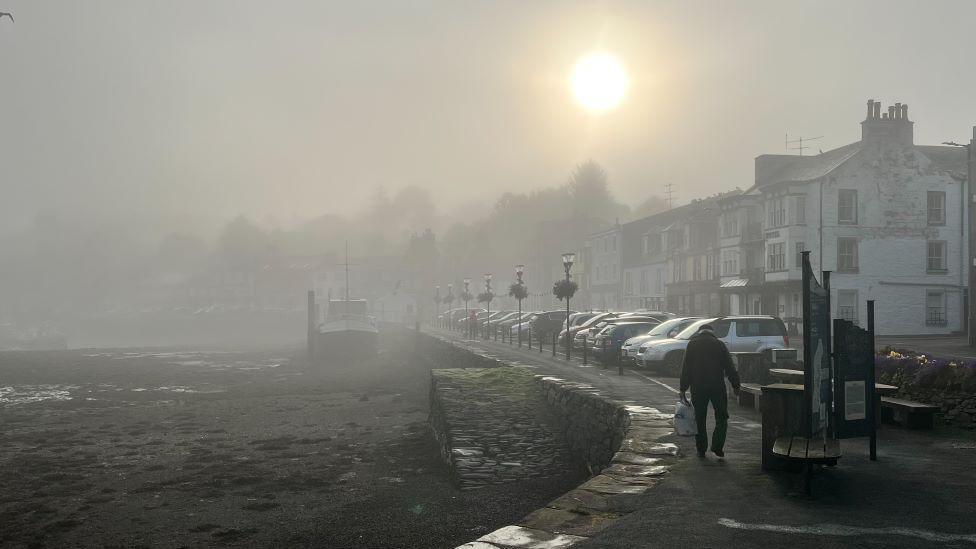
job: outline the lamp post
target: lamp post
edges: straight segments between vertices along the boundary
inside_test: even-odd
[[[453,308],[453,302],[454,298],[453,289],[453,283],[447,284],[448,292],[445,298],[446,303],[448,306],[446,310],[445,322],[446,324],[444,328],[451,329],[451,319],[453,315],[451,311]]]
[[[968,311],[967,330],[969,346],[976,347],[976,296],[973,290],[974,279],[976,281],[976,250],[974,250],[973,231],[973,226],[976,220],[972,206],[976,196],[973,192],[973,184],[974,164],[976,160],[974,153],[976,149],[976,127],[973,128],[973,140],[967,144],[962,144],[954,142],[943,142],[944,145],[964,148],[966,152],[967,165],[965,192],[962,196],[962,208],[968,208],[968,234],[964,235],[968,244],[968,264],[969,274],[967,288],[967,307]],[[960,223],[964,223],[961,218]]]
[[[439,325],[439,307],[441,299],[440,296],[440,285],[435,285],[435,294],[434,298],[435,304],[435,314],[434,325],[437,326]]]
[[[486,297],[486,325],[485,336],[486,340],[489,336],[490,330],[490,320],[491,284],[492,274],[487,272],[484,276]]]
[[[570,272],[572,266],[575,261],[575,252],[568,252],[561,255],[565,271],[565,279],[568,283],[571,277]],[[566,300],[566,311],[567,315],[566,322],[566,329],[567,333],[566,344],[566,359],[569,360],[571,353],[571,344],[569,335],[570,331],[570,296],[567,295]]]
[[[518,301],[518,346],[521,347],[521,337],[522,315],[522,310],[521,306],[523,293],[522,293],[521,289],[523,285],[523,280],[524,264],[519,264],[515,266],[515,272],[517,279],[517,284],[520,290],[517,301]]]
[[[463,298],[464,298],[465,310],[464,323],[467,328],[467,335],[470,339],[471,323],[468,316],[468,303],[470,296],[469,292],[470,278],[463,278],[464,291]]]

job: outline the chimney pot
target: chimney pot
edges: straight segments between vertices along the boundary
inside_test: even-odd
[[[895,107],[893,106],[889,106],[888,109],[887,118],[890,119],[894,119],[895,117],[895,111],[894,113]]]
[[[881,117],[881,103],[882,102],[878,101],[874,103],[874,118],[876,119],[880,119]]]
[[[871,119],[873,117],[874,111],[874,100],[870,98],[867,102],[867,119]]]
[[[908,105],[906,104],[902,104],[902,118],[906,119],[907,121],[908,117]]]
[[[902,118],[902,105],[900,102],[896,102],[895,104],[894,115],[895,113],[895,118],[900,119]]]

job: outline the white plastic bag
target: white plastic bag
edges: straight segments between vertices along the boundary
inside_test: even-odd
[[[694,407],[679,400],[675,406],[674,423],[675,433],[680,436],[693,436],[697,434],[697,427]]]

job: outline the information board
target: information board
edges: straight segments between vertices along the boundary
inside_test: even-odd
[[[832,399],[830,365],[830,320],[829,291],[818,283],[809,262],[809,252],[803,252],[803,287],[804,309],[803,315],[804,369],[804,391],[806,404],[808,437],[824,435],[828,427]]]
[[[872,377],[873,356],[872,351],[873,335],[849,321],[839,319],[834,321],[834,334],[833,349],[835,360],[835,368],[834,373],[837,398],[834,404],[835,412],[835,432],[837,438],[845,438],[870,436],[872,429],[872,410],[874,399],[874,381]]]

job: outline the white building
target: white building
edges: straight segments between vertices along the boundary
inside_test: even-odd
[[[586,290],[588,294],[590,308],[597,310],[615,310],[620,306],[621,296],[621,271],[622,245],[621,226],[616,223],[611,228],[590,235],[584,244],[583,251],[587,282]]]
[[[847,318],[866,325],[866,300],[875,300],[877,333],[886,335],[939,334],[963,331],[965,324],[965,297],[968,284],[965,205],[966,149],[948,146],[918,146],[913,143],[913,122],[908,119],[908,106],[897,103],[881,114],[881,103],[869,101],[860,141],[815,156],[765,155],[756,158],[756,185],[724,212],[722,220],[738,218],[740,237],[722,232],[723,288],[737,299],[728,299],[729,313],[767,313],[794,320],[802,315],[800,251],[809,250],[814,271],[830,270],[831,304],[835,318]],[[755,257],[741,224],[753,223],[761,203],[765,262],[761,287],[757,287]],[[734,292],[736,285],[745,291]]]

